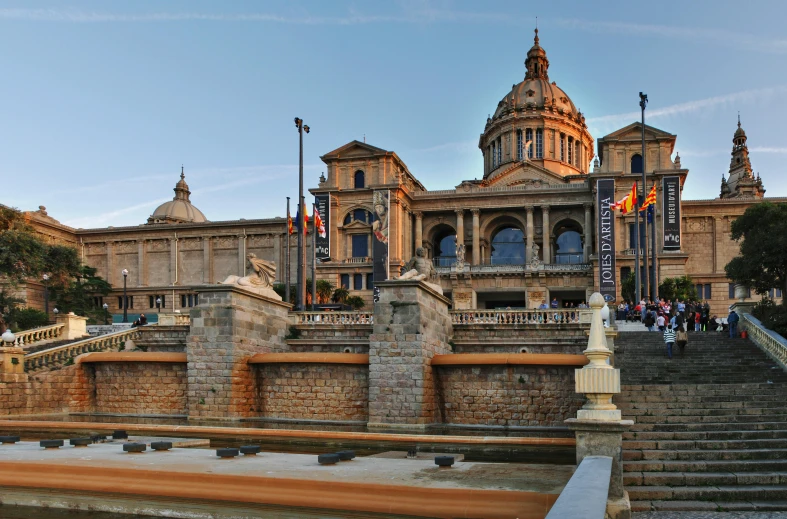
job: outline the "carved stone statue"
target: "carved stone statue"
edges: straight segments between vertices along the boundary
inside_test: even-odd
[[[234,275],[228,276],[221,284],[233,285],[241,287],[246,290],[280,301],[282,298],[273,290],[272,286],[275,279],[276,267],[275,263],[260,259],[253,253],[248,253],[247,258],[254,274],[242,277]]]
[[[465,258],[466,248],[465,244],[458,244],[456,247],[456,258],[455,267],[457,271],[463,271],[465,266]]]
[[[539,256],[540,252],[540,247],[537,243],[533,243],[530,253],[531,255],[530,262],[531,266],[536,267],[540,265],[540,260]]]
[[[402,273],[398,279],[400,281],[412,280],[417,281],[423,281],[442,296],[443,292],[439,284],[436,284],[437,278],[437,274],[431,262],[426,258],[426,254],[423,247],[416,248],[416,254],[412,259],[408,261],[402,269]]]

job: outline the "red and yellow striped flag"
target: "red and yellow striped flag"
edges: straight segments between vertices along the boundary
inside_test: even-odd
[[[644,202],[640,210],[641,212],[645,210],[648,206],[656,204],[656,184],[654,184],[652,188],[644,200]]]

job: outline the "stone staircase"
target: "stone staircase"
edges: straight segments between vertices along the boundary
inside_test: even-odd
[[[623,436],[624,481],[635,511],[787,511],[787,411],[784,404],[787,399],[787,374],[747,339],[732,339],[715,332],[691,332],[685,354],[676,353],[672,360],[667,359],[662,334],[654,332],[631,332],[618,336],[616,364],[621,370],[622,393],[614,398],[624,417],[636,421],[631,430]]]

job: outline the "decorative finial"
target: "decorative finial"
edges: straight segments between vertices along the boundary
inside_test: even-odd
[[[185,179],[184,168],[182,164],[182,168],[180,177],[182,180]]]
[[[737,125],[739,129],[741,127],[740,116],[740,111],[738,111],[738,121]]]
[[[539,45],[538,29],[536,25],[535,32],[534,43],[535,45]]]

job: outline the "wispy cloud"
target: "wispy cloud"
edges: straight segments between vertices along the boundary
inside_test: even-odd
[[[449,142],[432,146],[431,147],[421,148],[411,150],[412,152],[419,153],[445,152],[464,153],[477,151],[477,141],[458,141],[454,142]]]
[[[88,217],[83,217],[64,221],[66,225],[77,228],[84,227],[99,227],[107,225],[107,223],[118,217],[143,209],[156,206],[172,199],[170,198],[158,198],[160,199],[149,200],[119,209]]]
[[[787,147],[767,147],[758,146],[749,148],[749,152],[760,153],[770,153],[783,154],[787,154]]]
[[[749,102],[765,98],[769,98],[779,93],[787,92],[787,84],[779,86],[749,90],[680,103],[660,108],[648,109],[647,114],[648,119],[658,118],[695,113],[702,110],[724,106],[729,106],[735,103]],[[618,126],[623,123],[636,121],[640,119],[641,113],[636,111],[590,118],[586,119],[588,124],[601,127]]]

